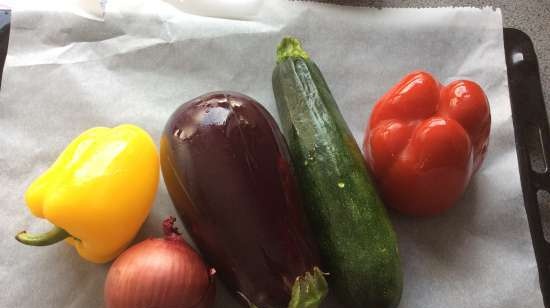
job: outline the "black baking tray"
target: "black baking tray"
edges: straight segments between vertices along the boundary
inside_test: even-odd
[[[547,115],[541,85],[537,58],[531,41],[528,35],[517,29],[504,28],[504,37],[505,55],[507,67],[512,113],[520,176],[524,200],[524,204],[527,216],[539,273],[539,279],[545,307],[550,308],[550,243],[550,179],[550,173],[548,169],[550,150],[550,134]],[[8,46],[11,16],[10,11],[0,9],[0,88],[1,86],[2,74]]]
[[[522,31],[510,28],[504,28],[504,35],[505,55],[507,67],[512,113],[520,177],[527,216],[539,274],[540,286],[545,307],[550,308],[550,238],[550,173],[548,168],[550,149],[550,134],[547,114],[542,91],[537,57],[531,39]]]
[[[11,10],[0,9],[0,87],[1,89],[2,75],[5,61],[7,54],[9,39],[11,20]]]

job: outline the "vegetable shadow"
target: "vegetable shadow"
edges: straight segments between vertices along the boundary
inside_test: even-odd
[[[474,176],[461,199],[450,209],[438,216],[429,218],[420,218],[404,216],[390,209],[390,216],[393,222],[398,238],[400,255],[404,278],[403,301],[432,302],[434,298],[417,298],[426,296],[422,290],[428,287],[437,289],[443,283],[453,284],[453,281],[468,281],[470,277],[476,277],[483,266],[480,262],[478,246],[479,240],[484,235],[478,234],[480,222],[477,218],[482,206],[476,177]]]

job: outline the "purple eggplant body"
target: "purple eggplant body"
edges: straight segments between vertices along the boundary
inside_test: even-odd
[[[290,162],[287,146],[273,118],[263,107],[250,97],[235,92],[213,92],[197,98],[179,107],[168,120],[161,141],[161,162],[164,179],[172,200],[187,229],[209,263],[215,267],[221,278],[235,294],[239,294],[260,308],[272,308],[287,307],[294,279],[320,265],[317,248],[303,214],[297,183]]]

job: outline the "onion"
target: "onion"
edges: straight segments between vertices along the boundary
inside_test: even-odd
[[[118,257],[111,267],[108,273],[104,291],[106,308],[205,308],[212,307],[215,293],[215,283],[213,277],[215,270],[207,267],[199,255],[183,239],[178,231],[174,226],[175,218],[171,217],[164,220],[163,225],[165,238],[151,238],[143,241],[129,248]]]

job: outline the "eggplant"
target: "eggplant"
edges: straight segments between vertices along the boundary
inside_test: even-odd
[[[208,262],[215,267],[221,279],[231,291],[251,307],[266,308],[276,308],[287,307],[292,294],[292,307],[305,307],[298,302],[308,300],[321,302],[327,291],[326,281],[318,268],[320,260],[317,245],[313,238],[302,207],[300,194],[286,143],[276,123],[267,110],[252,98],[236,92],[212,92],[194,99],[180,106],[169,118],[161,138],[161,164],[163,176],[172,202],[194,241]]]

